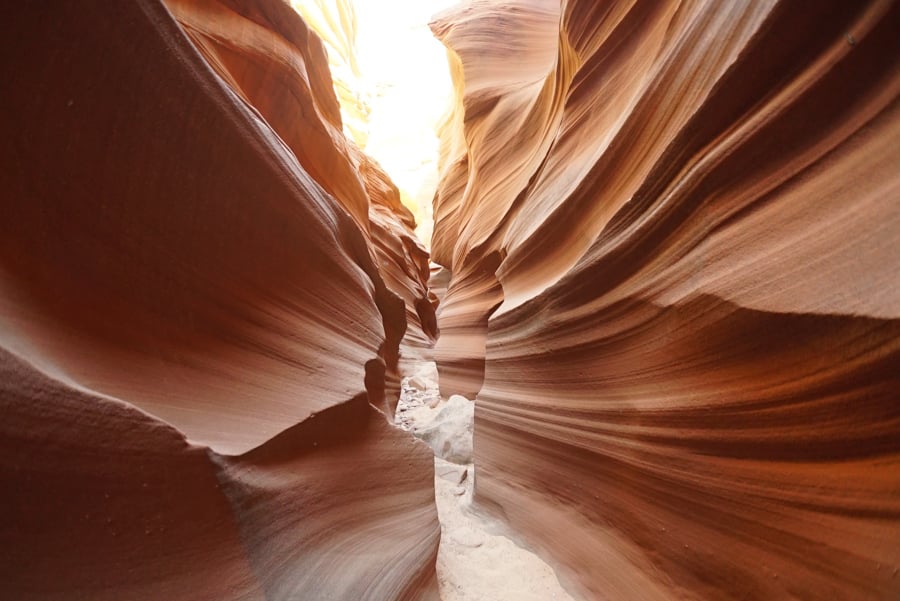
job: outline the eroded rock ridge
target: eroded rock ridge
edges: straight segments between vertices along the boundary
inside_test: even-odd
[[[397,366],[402,350],[428,346],[435,335],[433,308],[427,297],[428,255],[413,235],[414,223],[386,174],[345,139],[322,43],[287,4],[276,0],[139,0],[109,3],[23,3],[8,12],[1,27],[3,95],[0,243],[0,503],[0,582],[6,599],[436,599],[434,570],[439,534],[433,491],[431,452],[389,423],[399,388]]]
[[[475,429],[476,503],[504,517],[559,568],[561,580],[587,599],[889,599],[900,592],[900,371],[900,272],[897,250],[900,239],[900,56],[897,2],[614,2],[512,0],[466,3],[439,16],[431,27],[450,50],[458,99],[443,128],[442,181],[435,199],[433,259],[444,267],[434,288],[447,286],[439,309],[437,355],[442,394],[476,394]]]

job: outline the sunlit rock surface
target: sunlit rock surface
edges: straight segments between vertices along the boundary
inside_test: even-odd
[[[432,227],[431,206],[438,178],[437,163],[440,141],[435,129],[447,108],[452,85],[446,66],[446,49],[432,34],[428,24],[435,12],[454,4],[456,0],[392,0],[388,3],[366,0],[290,0],[291,4],[325,43],[335,86],[346,128],[364,151],[378,161],[398,186],[404,203],[414,214],[417,224],[416,232],[427,247],[430,240]]]
[[[401,202],[398,190],[379,166],[357,148],[342,132],[340,108],[332,89],[332,81],[323,44],[289,6],[272,0],[224,0],[220,1],[168,0],[168,4],[192,40],[212,67],[243,98],[256,109],[295,155],[303,168],[353,216],[366,234],[389,289],[405,301],[409,326],[404,346],[419,349],[431,346],[435,335],[433,311],[427,295],[428,255],[414,234],[415,224],[412,214]],[[393,376],[389,397],[394,405],[399,394],[399,382]],[[389,372],[396,363],[395,357],[388,360]],[[228,35],[233,31],[240,31],[242,35]]]
[[[443,127],[442,180],[436,199],[433,259],[453,273],[439,312],[438,366],[443,394],[478,392],[475,421],[476,502],[504,516],[560,570],[560,579],[585,599],[890,599],[900,593],[900,268],[900,102],[900,12],[893,2],[624,2],[512,1],[467,3],[436,18],[432,29],[449,46],[459,105]]]
[[[72,1],[18,4],[0,24],[0,74],[4,80],[0,182],[0,506],[0,581],[4,599],[37,599],[434,599],[434,568],[439,532],[434,504],[431,452],[386,421],[393,402],[400,342],[426,344],[434,326],[428,319],[428,257],[411,235],[414,225],[388,178],[345,139],[321,43],[287,5],[274,1],[137,1],[96,4]]]

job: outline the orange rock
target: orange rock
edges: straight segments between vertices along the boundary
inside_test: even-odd
[[[241,2],[136,0],[99,6],[72,1],[18,5],[0,24],[1,74],[4,81],[0,183],[0,415],[0,504],[6,516],[0,529],[0,579],[5,597],[20,599],[226,599],[301,598],[405,599],[436,598],[434,565],[440,533],[434,503],[431,453],[386,422],[390,391],[408,315],[427,294],[428,258],[408,243],[414,223],[390,196],[391,185],[343,136],[322,46],[287,5],[275,0]]]
[[[562,580],[589,599],[887,599],[900,590],[900,414],[897,409],[900,308],[898,288],[900,153],[898,5],[889,3],[699,2],[470,2],[441,15],[431,27],[451,50],[459,104],[444,126],[443,182],[435,198],[434,260],[453,272],[439,314],[438,360],[443,394],[477,392],[475,423],[476,503],[501,513],[559,568]]]

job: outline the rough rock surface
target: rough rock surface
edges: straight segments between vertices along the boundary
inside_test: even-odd
[[[413,434],[428,444],[437,456],[453,463],[463,464],[472,463],[472,447],[474,408],[474,402],[459,395],[453,395],[442,405],[433,418],[426,426],[413,428]]]
[[[439,314],[438,364],[442,394],[477,394],[475,420],[476,503],[503,515],[557,566],[562,580],[587,599],[890,599],[900,591],[900,288],[900,145],[900,4],[893,2],[472,1],[439,16],[432,29],[450,48],[458,105],[445,124],[442,181],[436,200],[433,259],[452,274]]]
[[[410,431],[426,422],[430,422],[437,413],[442,400],[437,387],[436,368],[431,368],[435,376],[430,378],[419,370],[413,375],[402,379],[401,394],[395,415],[395,424],[406,431]],[[420,387],[413,384],[414,380],[425,385]],[[433,366],[434,362],[425,362]]]
[[[411,236],[412,222],[386,177],[344,138],[321,43],[288,6],[277,0],[138,1],[23,3],[8,11],[0,25],[0,74],[3,80],[0,157],[0,508],[0,581],[5,599],[92,599],[416,599],[437,597],[434,567],[439,536],[429,451],[385,420],[396,399],[398,350],[410,322],[427,312],[428,257]]]

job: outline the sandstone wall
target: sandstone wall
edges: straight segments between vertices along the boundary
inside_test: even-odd
[[[0,26],[3,138],[0,177],[0,415],[0,583],[8,599],[415,599],[436,597],[434,568],[439,532],[433,497],[431,452],[388,424],[401,341],[420,312],[428,275],[427,257],[412,236],[412,220],[386,176],[344,139],[322,44],[288,6],[276,0],[23,3],[8,12]],[[409,330],[427,338],[416,320]]]
[[[444,125],[443,180],[435,200],[434,259],[453,273],[439,315],[438,356],[442,393],[477,393],[475,435],[478,503],[502,515],[559,568],[566,583],[589,599],[888,599],[900,592],[900,288],[900,146],[899,6],[890,2],[686,2],[569,0],[561,2],[471,1],[439,16],[431,26],[451,51],[459,104]]]

